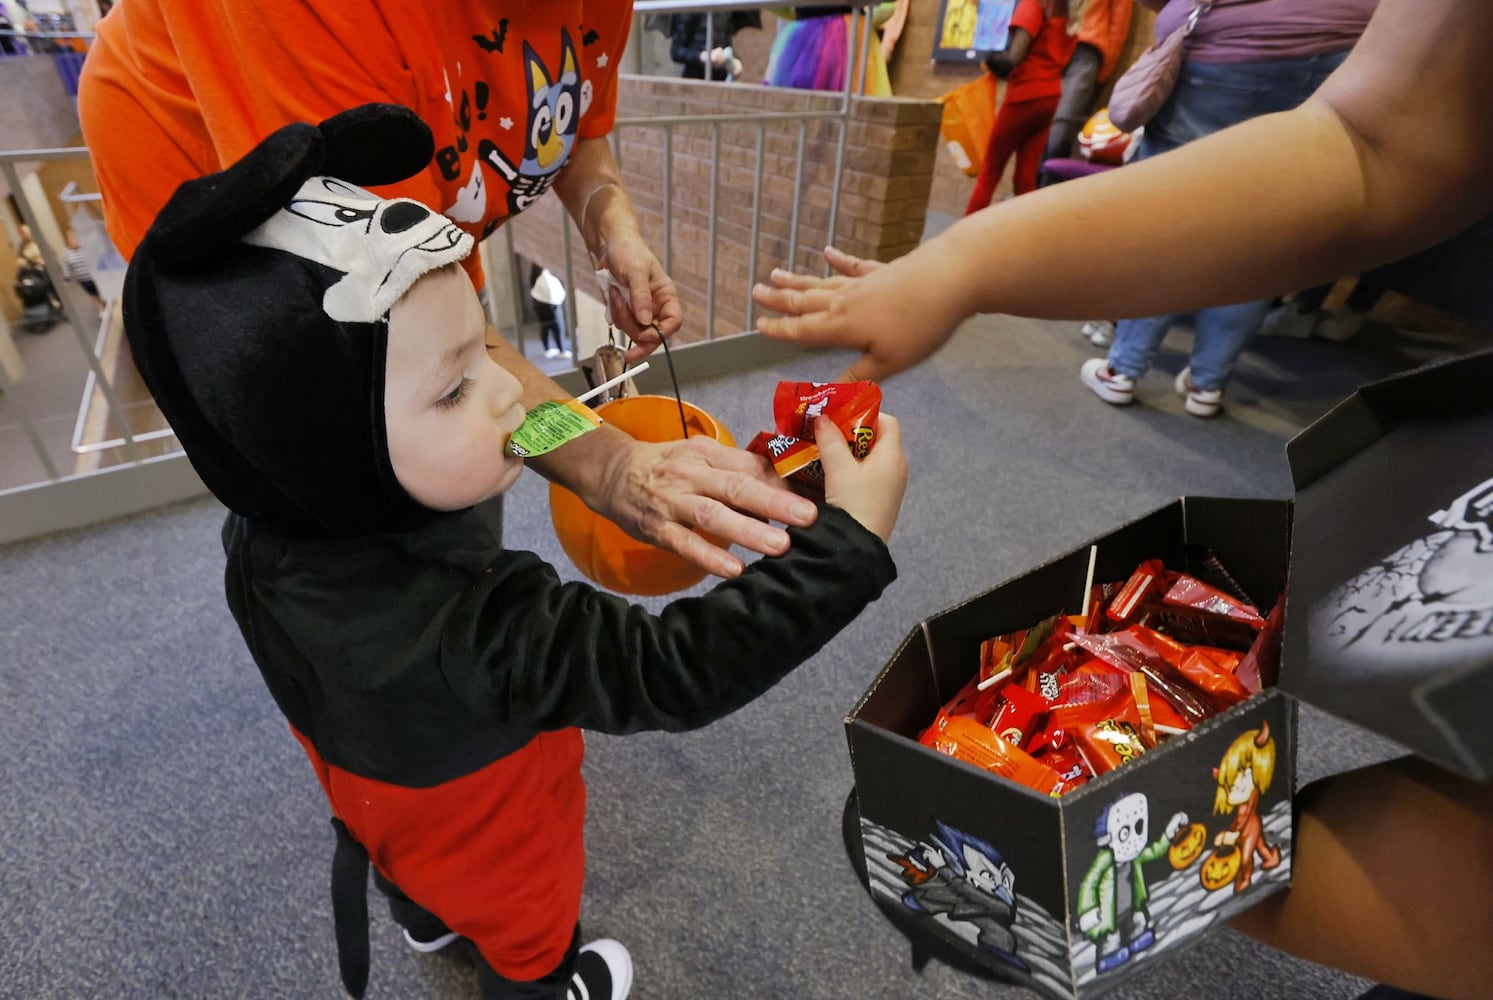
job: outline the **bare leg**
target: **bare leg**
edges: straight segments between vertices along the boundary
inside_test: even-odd
[[[1493,997],[1493,796],[1493,786],[1460,778],[1430,764],[1407,758],[1318,781],[1300,791],[1291,888],[1233,919],[1231,926],[1268,944],[1307,959],[1377,981],[1454,1000]]]

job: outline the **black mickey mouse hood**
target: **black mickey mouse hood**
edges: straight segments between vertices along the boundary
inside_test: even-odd
[[[277,130],[229,169],[183,184],[161,211],[132,259],[125,281],[123,315],[128,342],[142,376],[205,484],[230,510],[294,534],[325,536],[404,530],[441,515],[414,501],[396,481],[388,456],[384,414],[384,378],[389,309],[422,274],[465,258],[474,241],[444,217],[409,199],[382,200],[360,186],[396,183],[424,169],[434,152],[430,130],[408,109],[391,105],[365,105],[316,125],[292,124]]]

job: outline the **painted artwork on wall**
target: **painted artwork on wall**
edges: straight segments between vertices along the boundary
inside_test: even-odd
[[[942,0],[938,31],[933,54],[934,61],[949,62],[974,62],[990,52],[1003,50],[1006,46],[1010,23],[1016,0]]]

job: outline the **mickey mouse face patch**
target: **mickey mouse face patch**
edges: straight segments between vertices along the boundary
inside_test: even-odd
[[[392,306],[423,274],[467,257],[474,240],[446,218],[409,199],[381,199],[361,187],[324,175],[308,179],[286,206],[243,238],[247,244],[281,250],[344,272],[342,277],[325,291],[322,306],[328,317],[339,322],[372,323],[386,315]]]

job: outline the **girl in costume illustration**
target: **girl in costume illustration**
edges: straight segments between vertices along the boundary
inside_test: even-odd
[[[1217,835],[1214,842],[1217,847],[1236,846],[1240,853],[1239,869],[1234,881],[1234,892],[1242,892],[1251,885],[1255,855],[1259,856],[1262,871],[1275,868],[1281,861],[1281,850],[1266,841],[1258,809],[1259,797],[1269,790],[1275,769],[1276,747],[1267,722],[1262,722],[1259,730],[1247,730],[1234,740],[1213,772],[1218,784],[1214,809],[1215,814],[1223,814],[1233,809],[1234,817],[1228,828]]]

